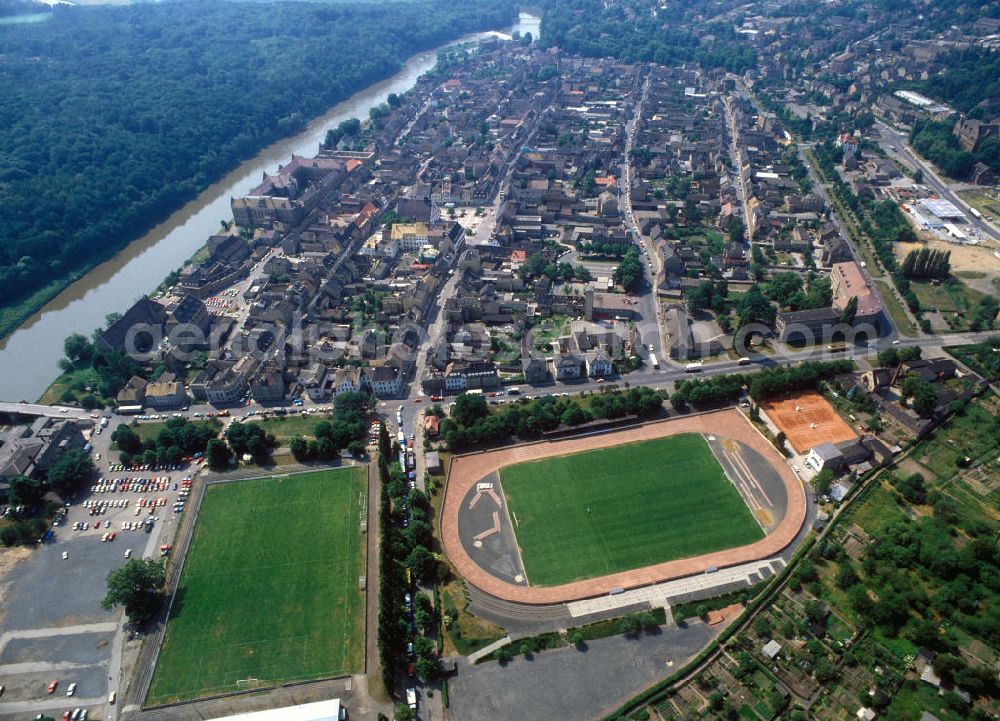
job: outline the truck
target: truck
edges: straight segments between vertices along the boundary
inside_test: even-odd
[[[660,365],[658,360],[654,353],[650,353],[649,359],[651,367],[654,369],[659,369]]]
[[[703,364],[702,362],[696,362],[692,363],[685,364],[685,372],[699,372],[702,370]]]
[[[406,693],[406,698],[407,706],[411,709],[417,709],[417,693],[415,688],[407,688]]]
[[[978,219],[982,220],[983,218],[982,214],[978,209],[970,207],[970,211],[972,215]]]

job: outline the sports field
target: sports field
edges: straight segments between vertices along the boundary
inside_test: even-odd
[[[778,429],[786,433],[786,438],[797,453],[803,454],[815,446],[825,442],[838,443],[855,439],[857,435],[824,397],[815,391],[802,391],[785,399],[765,401],[761,403],[761,407]]]
[[[534,586],[560,584],[750,544],[762,538],[764,534],[734,486],[728,480],[704,438],[694,432],[512,465],[500,469],[500,475],[529,583]]]
[[[207,488],[146,703],[155,704],[238,690],[237,680],[258,679],[262,684],[340,675],[361,669],[364,646],[364,601],[358,578],[364,574],[364,555],[359,523],[366,491],[366,467],[360,467],[224,483]]]

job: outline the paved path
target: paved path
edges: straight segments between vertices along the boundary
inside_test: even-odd
[[[77,707],[91,708],[103,705],[106,701],[106,697],[83,697],[75,696],[69,699],[57,689],[56,693],[41,700],[37,699],[28,701],[6,702],[0,709],[0,715],[27,713],[37,714],[43,712],[47,712],[56,717],[60,712]]]
[[[102,623],[83,624],[67,626],[17,630],[4,633],[0,637],[0,651],[2,651],[9,641],[18,638],[46,638],[54,636],[61,636],[83,634],[98,633],[115,631],[118,625],[115,621]]]
[[[376,677],[376,671],[378,667],[378,646],[377,642],[378,618],[379,564],[379,531],[378,520],[379,498],[379,480],[376,462],[368,465],[367,496],[366,557],[365,652],[364,671],[368,676],[370,685]]]
[[[470,664],[475,664],[478,660],[487,656],[493,652],[507,645],[512,642],[511,636],[507,635],[500,639],[470,654],[467,658]]]
[[[777,555],[795,539],[806,518],[806,498],[801,483],[772,445],[734,409],[718,412],[654,422],[630,429],[551,442],[542,442],[456,457],[451,464],[441,520],[441,531],[445,551],[461,576],[480,590],[504,600],[527,604],[556,604],[604,595],[617,588],[629,589],[703,573],[710,567],[724,568]],[[784,482],[789,504],[784,519],[770,535],[753,544],[697,557],[671,561],[633,570],[551,587],[523,587],[506,582],[490,574],[473,561],[465,551],[458,532],[458,520],[463,500],[473,485],[487,475],[506,465],[635,441],[653,439],[685,432],[712,434],[737,440],[754,449],[772,464]]]

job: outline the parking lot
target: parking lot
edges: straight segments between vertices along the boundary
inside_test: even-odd
[[[5,687],[0,703],[0,719],[21,720],[43,712],[60,719],[65,711],[86,708],[91,716],[108,719],[107,704],[111,692],[118,692],[121,645],[121,612],[104,612],[100,604],[106,592],[106,577],[132,557],[157,557],[168,554],[191,482],[186,470],[111,470],[105,457],[99,479],[62,510],[51,539],[34,550],[0,582],[0,681]],[[71,683],[77,684],[72,697],[66,695]],[[47,690],[52,681],[58,682],[51,695]]]

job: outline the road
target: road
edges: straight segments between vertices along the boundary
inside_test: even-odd
[[[739,127],[736,121],[732,103],[732,96],[728,95],[724,100],[726,120],[730,138],[730,154],[734,169],[735,178],[733,184],[736,189],[738,198],[743,215],[743,222],[748,238],[752,244],[753,234],[753,227],[746,199],[746,189],[741,171],[740,155],[738,146],[739,134]]]
[[[626,383],[633,387],[642,386],[670,390],[678,380],[736,373],[753,373],[763,369],[813,360],[851,359],[874,365],[877,352],[890,347],[920,346],[927,355],[940,354],[942,346],[961,345],[982,342],[997,335],[996,331],[925,336],[920,338],[882,337],[868,345],[849,347],[846,352],[832,353],[821,347],[775,354],[750,353],[750,365],[741,365],[736,358],[705,363],[698,373],[687,372],[677,364],[669,363],[659,370],[644,366],[635,372],[599,383],[596,379],[585,379],[578,382],[556,383],[543,387],[521,386],[522,398],[531,398],[560,393],[598,392],[605,388]],[[402,414],[407,433],[411,431],[421,409],[427,406],[427,400],[419,391],[413,391],[407,398],[379,403],[386,409],[389,422],[395,422],[395,410],[399,405],[403,406]],[[512,402],[503,397],[490,399],[497,402]],[[448,396],[444,405],[454,400],[454,396]]]
[[[909,147],[907,134],[893,128],[882,121],[875,121],[880,133],[879,144],[893,157],[912,169],[919,168],[923,173],[922,184],[927,186],[933,193],[966,211],[969,225],[979,231],[981,238],[989,239],[995,245],[1000,245],[1000,232],[991,223],[977,218],[970,212],[971,206],[952,190],[952,185],[941,177],[930,163],[924,160]]]
[[[656,333],[643,334],[642,342],[649,346],[649,350],[644,352],[644,358],[649,358],[648,353],[653,353],[659,358],[667,358],[667,341],[663,326],[663,313],[657,298],[656,279],[660,269],[661,260],[653,245],[647,246],[641,239],[641,233],[635,218],[632,202],[632,151],[634,147],[636,135],[651,85],[651,75],[646,74],[640,96],[633,108],[631,117],[626,126],[625,160],[619,184],[619,201],[622,209],[626,227],[641,250],[645,277],[642,290],[637,296],[642,318],[656,323]]]
[[[0,402],[0,413],[22,414],[55,418],[67,418],[77,420],[88,420],[95,419],[98,415],[97,413],[78,408],[62,406],[54,406],[23,402]]]
[[[832,202],[826,187],[813,166],[803,154],[803,148],[810,144],[795,140],[797,155],[807,171],[815,191],[819,193],[829,211],[829,217],[833,221],[838,232],[847,242],[853,259],[861,269],[872,292],[881,300],[881,296],[873,280],[872,273],[881,271],[877,268],[869,268],[852,241],[852,235],[848,233]],[[737,137],[738,130],[732,110],[731,97],[725,99],[727,119],[732,137],[732,149],[735,163],[737,156]],[[883,312],[883,324],[888,331],[882,334],[883,339],[891,341],[899,337],[899,333],[889,313]],[[746,202],[746,190],[742,182],[737,182],[736,186],[743,206],[748,230],[750,220]],[[759,110],[763,110],[754,95],[743,83],[738,81],[740,89],[754,104]],[[891,280],[885,279],[892,286]],[[904,310],[909,317],[909,310]],[[918,326],[914,321],[914,327]]]
[[[885,304],[878,289],[874,282],[872,272],[881,273],[880,268],[869,268],[852,240],[852,235],[848,233],[831,199],[826,186],[822,181],[815,169],[805,156],[803,152],[803,143],[798,143],[797,148],[797,155],[807,170],[815,192],[819,193],[829,211],[830,218],[834,223],[840,236],[846,240],[853,259],[861,269],[871,290],[880,300],[884,310]],[[888,330],[882,337],[891,340],[899,338],[899,332],[889,312],[882,312],[883,324]],[[912,321],[914,329],[919,326],[904,303],[898,304]],[[894,281],[881,275],[877,276],[894,289]]]

